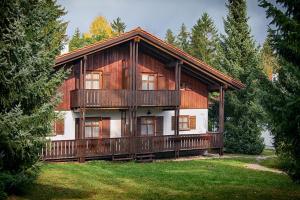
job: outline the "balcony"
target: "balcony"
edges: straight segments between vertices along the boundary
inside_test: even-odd
[[[137,106],[157,106],[164,107],[179,106],[179,91],[173,90],[153,90],[149,91],[143,90],[132,91],[128,90],[108,90],[88,89],[83,90],[75,90],[71,91],[71,108],[76,108],[83,107],[85,102],[85,107],[90,108],[120,108],[127,107],[134,104],[135,101]],[[136,101],[132,100],[136,97]]]

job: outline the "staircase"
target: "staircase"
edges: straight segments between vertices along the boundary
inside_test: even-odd
[[[113,155],[112,157],[112,161],[123,161],[121,162],[129,161],[133,160],[133,156],[130,154],[127,154],[123,155]]]
[[[135,158],[136,162],[140,163],[144,163],[153,162],[153,160],[155,156],[154,154],[150,153],[145,153],[143,154],[137,154]]]

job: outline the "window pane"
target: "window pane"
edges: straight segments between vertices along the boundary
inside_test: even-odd
[[[142,74],[142,80],[148,80],[148,75],[146,74]]]
[[[97,126],[98,127],[93,127],[93,133],[92,137],[97,138],[99,135],[99,127]]]
[[[86,120],[85,125],[91,125],[93,123],[91,121],[87,121]]]
[[[142,84],[142,90],[148,90],[148,87],[147,82],[143,81]]]
[[[85,138],[90,138],[91,136],[91,127],[85,127]]]
[[[153,82],[149,82],[149,86],[148,90],[154,90],[154,83]]]
[[[86,89],[92,89],[91,81],[86,81],[86,86],[85,84]]]
[[[99,89],[99,81],[93,81],[93,85],[92,88],[95,89]]]
[[[141,136],[143,136],[147,135],[147,125],[141,125]]]
[[[148,81],[149,80],[150,81],[154,81],[154,76],[153,75],[149,75]]]
[[[148,135],[153,135],[154,133],[154,126],[152,125],[148,125]]]
[[[86,74],[86,79],[91,79],[92,78],[92,74],[88,73],[90,74]]]
[[[98,73],[94,73],[96,74],[93,74],[93,79],[99,80],[100,78],[99,74]]]
[[[183,129],[188,129],[189,128],[187,123],[183,123],[182,126]]]

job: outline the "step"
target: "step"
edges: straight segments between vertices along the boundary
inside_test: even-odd
[[[140,159],[147,158],[153,158],[156,156],[152,154],[145,154],[143,155],[136,155],[136,158]]]

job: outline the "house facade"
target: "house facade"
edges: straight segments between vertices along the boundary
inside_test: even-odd
[[[114,38],[97,43],[57,57],[55,66],[57,70],[63,68],[70,71],[70,74],[58,90],[62,95],[62,101],[57,109],[61,116],[60,120],[55,121],[54,133],[43,152],[44,159],[77,159],[81,160],[105,157],[118,157],[135,158],[139,155],[143,156],[163,152],[174,152],[178,156],[181,151],[203,149],[219,149],[222,155],[223,144],[224,92],[228,89],[241,89],[243,84],[224,74],[143,30],[138,28]],[[212,134],[208,130],[208,96],[210,92],[219,92],[219,119],[218,132]]]

